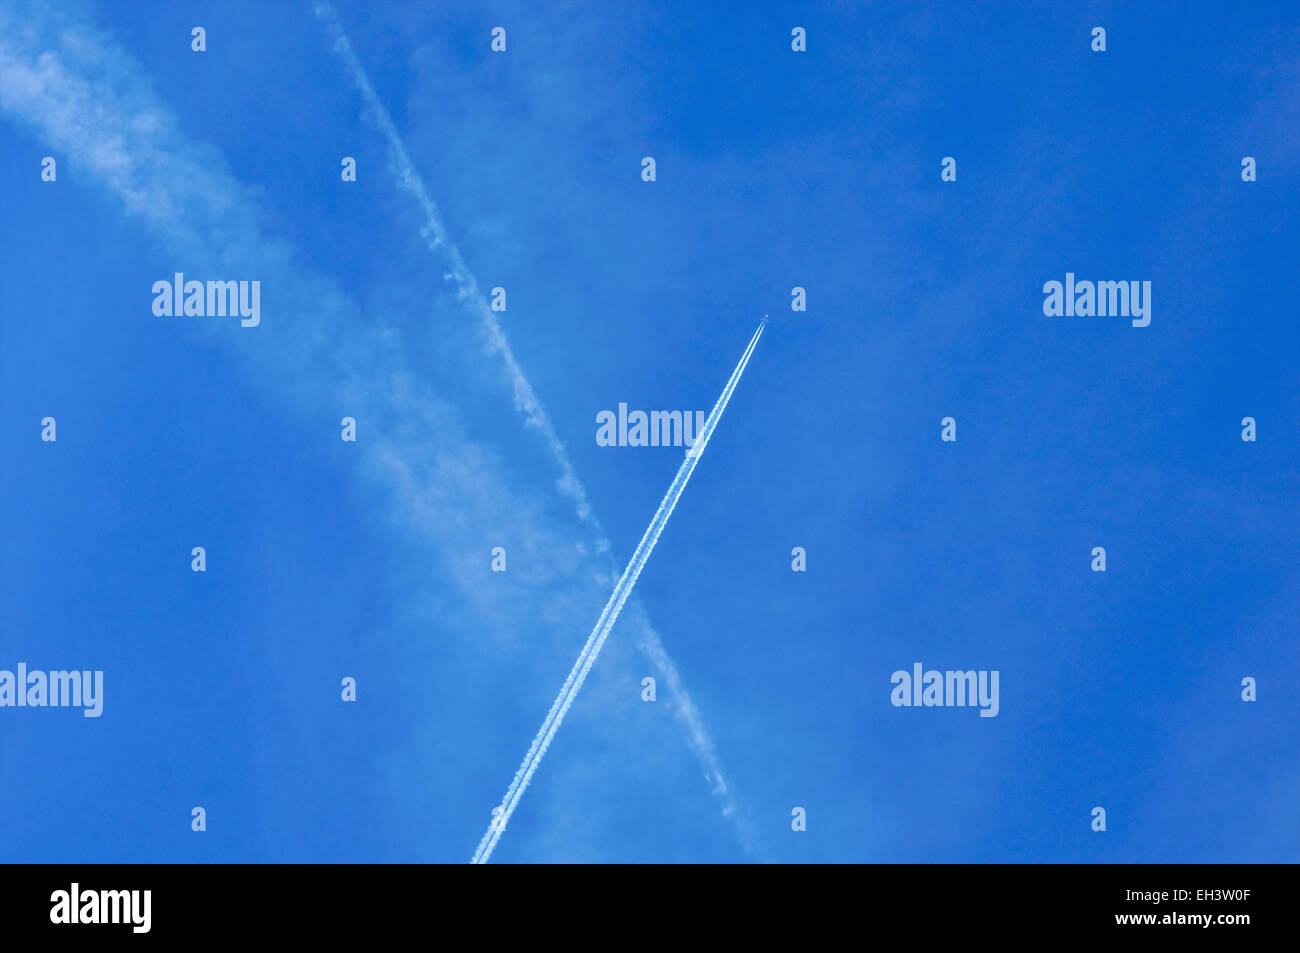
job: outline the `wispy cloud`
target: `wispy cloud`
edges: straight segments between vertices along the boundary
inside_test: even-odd
[[[84,20],[38,4],[20,12],[12,3],[0,10],[0,109],[36,132],[52,151],[65,155],[80,181],[102,183],[166,254],[190,272],[263,279],[263,321],[256,330],[205,321],[184,324],[185,332],[214,338],[242,353],[256,383],[278,400],[286,398],[307,414],[340,407],[364,422],[366,437],[359,445],[364,472],[390,487],[408,518],[423,530],[436,531],[450,547],[479,546],[485,527],[526,525],[553,546],[572,546],[537,517],[537,508],[510,488],[491,452],[468,439],[457,412],[407,361],[398,330],[368,315],[330,278],[304,266],[291,245],[270,236],[260,221],[258,193],[233,177],[218,149],[189,140],[129,55],[114,40]],[[471,592],[478,580],[468,572],[458,581]]]
[[[186,325],[187,333],[211,336],[242,353],[252,380],[276,400],[289,400],[305,415],[340,406],[366,424],[358,464],[364,475],[386,486],[405,523],[437,540],[446,553],[477,551],[484,538],[505,528],[570,568],[586,559],[584,546],[511,485],[492,451],[470,440],[457,410],[409,362],[397,329],[363,312],[333,279],[304,266],[297,250],[271,235],[260,214],[261,197],[232,174],[219,149],[189,139],[133,58],[110,36],[95,27],[80,5],[56,9],[44,4],[7,3],[0,11],[0,111],[30,128],[54,152],[64,154],[82,181],[100,183],[163,249],[197,273],[260,277],[267,291],[262,324],[254,331],[206,322]],[[532,581],[549,615],[576,620],[592,602],[598,575],[556,571]],[[737,813],[697,711],[682,692],[668,703],[688,728],[688,738],[730,817]],[[515,403],[546,441],[555,435],[503,339],[488,341],[500,347],[516,384]],[[588,526],[596,527],[582,489],[556,440],[562,461],[559,488]],[[661,668],[670,687],[681,683],[651,628],[640,627],[641,648]],[[481,577],[463,560],[451,560],[452,579],[465,594],[481,598]],[[464,299],[483,301],[457,253],[451,273]],[[447,241],[440,229],[425,236],[435,248]]]

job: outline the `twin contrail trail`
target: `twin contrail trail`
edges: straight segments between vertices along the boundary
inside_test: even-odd
[[[470,863],[486,863],[573,702],[652,552],[732,395],[766,324],[765,320],[759,326],[708,417],[700,434],[692,446],[652,519],[536,736],[508,789],[501,805],[501,812],[488,827]]]

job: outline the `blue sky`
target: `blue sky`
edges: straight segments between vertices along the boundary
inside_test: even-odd
[[[4,4],[0,5],[0,125],[6,315],[0,326],[0,667],[103,669],[105,713],[0,708],[0,859],[11,861],[466,861],[681,460],[681,449],[597,446],[595,416],[602,409],[709,409],[763,313],[773,316],[743,380],[622,617],[493,856],[494,862],[1294,861],[1300,853],[1296,624],[1300,616],[1297,275],[1300,151],[1300,26],[1286,4],[1200,5],[795,6],[415,4],[338,4],[339,21],[473,281],[509,294],[499,325],[558,442],[524,420],[506,363],[455,279],[447,247],[429,248],[426,213],[396,174],[389,143],[311,4]],[[178,271],[199,279],[260,279],[262,323],[155,317],[151,284]],[[1152,322],[1044,316],[1042,284],[1070,271],[1082,279],[1152,281]],[[891,706],[891,673],[912,667],[1000,671],[1000,712]],[[560,445],[583,487],[590,519],[561,487]],[[641,645],[660,640],[682,681],[676,692]],[[340,418],[357,417],[358,442],[340,441]],[[357,158],[358,182],[340,181],[341,157]],[[957,182],[940,182],[941,157],[957,158]],[[207,548],[207,572],[190,572],[191,547]],[[507,548],[508,571],[490,572],[492,546]],[[807,288],[807,312],[790,311],[791,287]],[[57,182],[40,181],[41,157],[57,159]],[[357,678],[357,702],[340,700],[341,677]],[[657,702],[640,700],[646,675],[660,679]],[[42,417],[57,418],[57,442],[40,441]],[[1092,547],[1107,548],[1107,572],[1090,571]],[[1241,157],[1257,159],[1258,181],[1241,181]],[[790,571],[792,547],[807,549],[807,572]],[[957,418],[957,442],[939,440],[944,416]],[[191,27],[206,28],[207,52],[190,50]],[[1107,29],[1107,52],[1089,49],[1092,27]],[[1242,417],[1257,419],[1258,441],[1240,440]],[[792,27],[807,29],[807,52],[790,50]],[[192,807],[207,809],[207,831],[190,831]],[[507,28],[506,53],[488,48],[496,25]]]

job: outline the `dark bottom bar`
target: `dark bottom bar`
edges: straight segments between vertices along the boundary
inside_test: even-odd
[[[5,868],[0,914],[6,938],[150,941],[238,939],[281,936],[338,943],[351,939],[402,938],[417,930],[454,938],[485,926],[500,937],[524,931],[540,943],[566,942],[572,925],[587,922],[583,943],[602,947],[641,939],[662,946],[698,940],[700,934],[761,935],[767,943],[782,937],[833,942],[836,935],[859,942],[892,935],[914,936],[920,949],[946,937],[974,942],[998,938],[1140,936],[1143,940],[1207,938],[1218,944],[1292,933],[1293,911],[1283,908],[1295,873],[1293,867],[1248,865],[677,867],[646,866],[529,868],[504,866],[482,870],[442,866],[223,866],[11,865]]]

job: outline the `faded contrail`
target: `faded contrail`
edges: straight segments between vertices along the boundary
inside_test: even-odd
[[[508,789],[500,815],[493,820],[478,847],[471,863],[486,863],[596,659],[656,544],[736,387],[765,326],[765,320],[759,326],[693,445],[688,450],[684,461],[653,517],[562,689]]]
[[[326,23],[337,51],[390,149],[390,162],[401,186],[413,195],[424,214],[425,226],[420,230],[431,252],[446,254],[452,268],[446,277],[454,283],[459,297],[475,312],[491,348],[502,356],[513,391],[515,406],[540,436],[559,467],[558,490],[572,502],[579,518],[593,530],[597,550],[604,555],[612,572],[616,568],[607,538],[586,497],[585,490],[545,410],[514,355],[503,330],[443,224],[434,203],[413,164],[393,122],[350,43],[330,2],[323,0],[314,6],[315,13]],[[670,710],[688,729],[688,744],[703,767],[706,780],[722,803],[722,816],[735,822],[741,846],[757,859],[768,860],[768,851],[750,825],[725,780],[712,741],[700,713],[682,683],[681,676],[652,626],[645,620],[640,626],[639,648],[661,672],[670,689]],[[558,712],[558,698],[542,727],[544,731]],[[579,658],[590,648],[590,639]],[[576,666],[569,679],[578,674]]]
[[[581,520],[593,522],[590,506],[566,451],[554,430],[540,401],[514,355],[502,329],[455,244],[450,240],[434,202],[414,166],[388,111],[384,106],[345,33],[332,6],[327,1],[315,5],[315,13],[326,22],[334,39],[334,49],[343,60],[391,151],[390,157],[400,184],[414,196],[424,214],[425,226],[420,233],[431,251],[445,255],[452,268],[445,277],[455,284],[458,296],[476,312],[492,350],[502,355],[513,390],[516,408],[523,413],[528,424],[539,431],[562,471],[558,489],[570,498]]]

